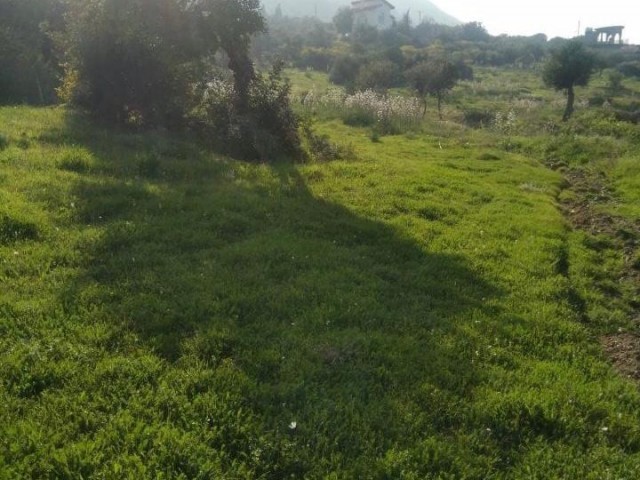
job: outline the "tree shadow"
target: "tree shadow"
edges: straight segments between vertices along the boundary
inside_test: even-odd
[[[254,166],[216,157],[187,141],[171,140],[164,135],[135,135],[105,132],[91,135],[73,116],[67,132],[53,132],[51,137],[86,149],[86,166],[78,171],[74,188],[76,210],[74,221],[99,233],[87,244],[81,272],[60,295],[65,312],[82,316],[89,312],[114,325],[115,337],[131,331],[146,346],[171,364],[191,357],[213,369],[231,361],[255,388],[250,407],[268,418],[279,418],[283,410],[304,418],[331,436],[327,418],[345,419],[374,405],[379,418],[369,421],[393,424],[402,414],[395,396],[420,403],[416,398],[442,392],[437,407],[430,405],[430,428],[450,429],[456,420],[446,403],[467,395],[483,378],[472,364],[473,346],[465,331],[475,310],[491,314],[487,300],[502,293],[471,269],[463,256],[429,252],[389,225],[357,215],[344,206],[314,196],[296,165],[286,164]],[[357,427],[343,434],[332,448],[361,450]],[[404,434],[379,439],[382,444],[391,444]],[[415,429],[426,428],[423,423],[406,420]],[[310,442],[306,448],[325,448]]]

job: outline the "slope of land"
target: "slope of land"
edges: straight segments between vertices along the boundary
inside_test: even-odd
[[[614,372],[576,304],[570,273],[580,265],[594,266],[557,206],[564,176],[521,154],[512,153],[483,138],[458,133],[390,136],[374,144],[368,132],[328,120],[316,127],[358,153],[354,160],[302,165],[252,165],[209,154],[185,139],[156,134],[120,134],[94,127],[77,114],[60,109],[0,108],[3,137],[0,166],[0,469],[5,478],[461,478],[635,478],[640,471],[640,395],[635,386]]]

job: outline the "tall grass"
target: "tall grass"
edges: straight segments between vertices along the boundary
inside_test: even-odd
[[[354,126],[374,126],[380,133],[398,133],[417,129],[422,121],[422,108],[420,100],[414,97],[409,97],[378,93],[372,90],[359,91],[352,94],[347,94],[338,89],[330,89],[321,95],[312,90],[297,98],[303,112],[329,118],[341,118],[346,124]]]

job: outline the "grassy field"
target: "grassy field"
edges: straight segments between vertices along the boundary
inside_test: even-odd
[[[637,221],[640,168],[625,126],[604,127],[583,110],[565,133],[535,135],[529,118],[538,120],[540,133],[561,95],[545,92],[547,102],[516,103],[539,89],[532,75],[484,73],[488,79],[456,89],[444,124],[427,118],[423,131],[372,139],[371,130],[324,119],[315,125],[316,131],[356,153],[353,158],[322,163],[247,164],[212,154],[188,139],[161,133],[119,133],[94,126],[80,115],[61,108],[0,108],[0,478],[66,479],[317,478],[335,479],[516,478],[637,478],[640,474],[640,395],[636,385],[615,371],[597,340],[601,335],[633,330],[633,289],[617,278],[626,266],[614,238],[575,229],[560,207],[580,194],[567,186],[564,173],[578,167],[607,173],[613,198],[597,209]],[[462,101],[468,89],[490,92],[477,108],[519,109],[511,130],[472,129],[463,125]],[[532,85],[514,96],[506,86],[518,81]],[[317,85],[327,81],[298,75]]]

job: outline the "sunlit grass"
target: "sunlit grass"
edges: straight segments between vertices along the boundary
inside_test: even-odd
[[[502,132],[427,117],[421,131],[372,139],[370,129],[349,127],[339,120],[319,120],[314,129],[356,152],[355,158],[324,163],[259,165],[239,162],[207,152],[189,139],[160,133],[131,134],[106,131],[63,109],[3,108],[0,117],[0,225],[0,471],[8,478],[575,478],[636,477],[640,469],[640,397],[635,386],[615,373],[605,359],[594,335],[630,327],[624,304],[608,302],[592,279],[604,285],[621,264],[615,248],[596,251],[590,235],[572,231],[557,205],[564,186],[561,173],[543,165],[554,155],[601,151],[595,142],[564,145],[576,136],[557,137],[552,143],[520,134],[508,140]],[[621,201],[633,215],[635,161],[616,155],[602,164],[614,164]],[[327,81],[325,77],[299,73],[295,85]],[[517,82],[518,73],[508,73],[508,84]]]

